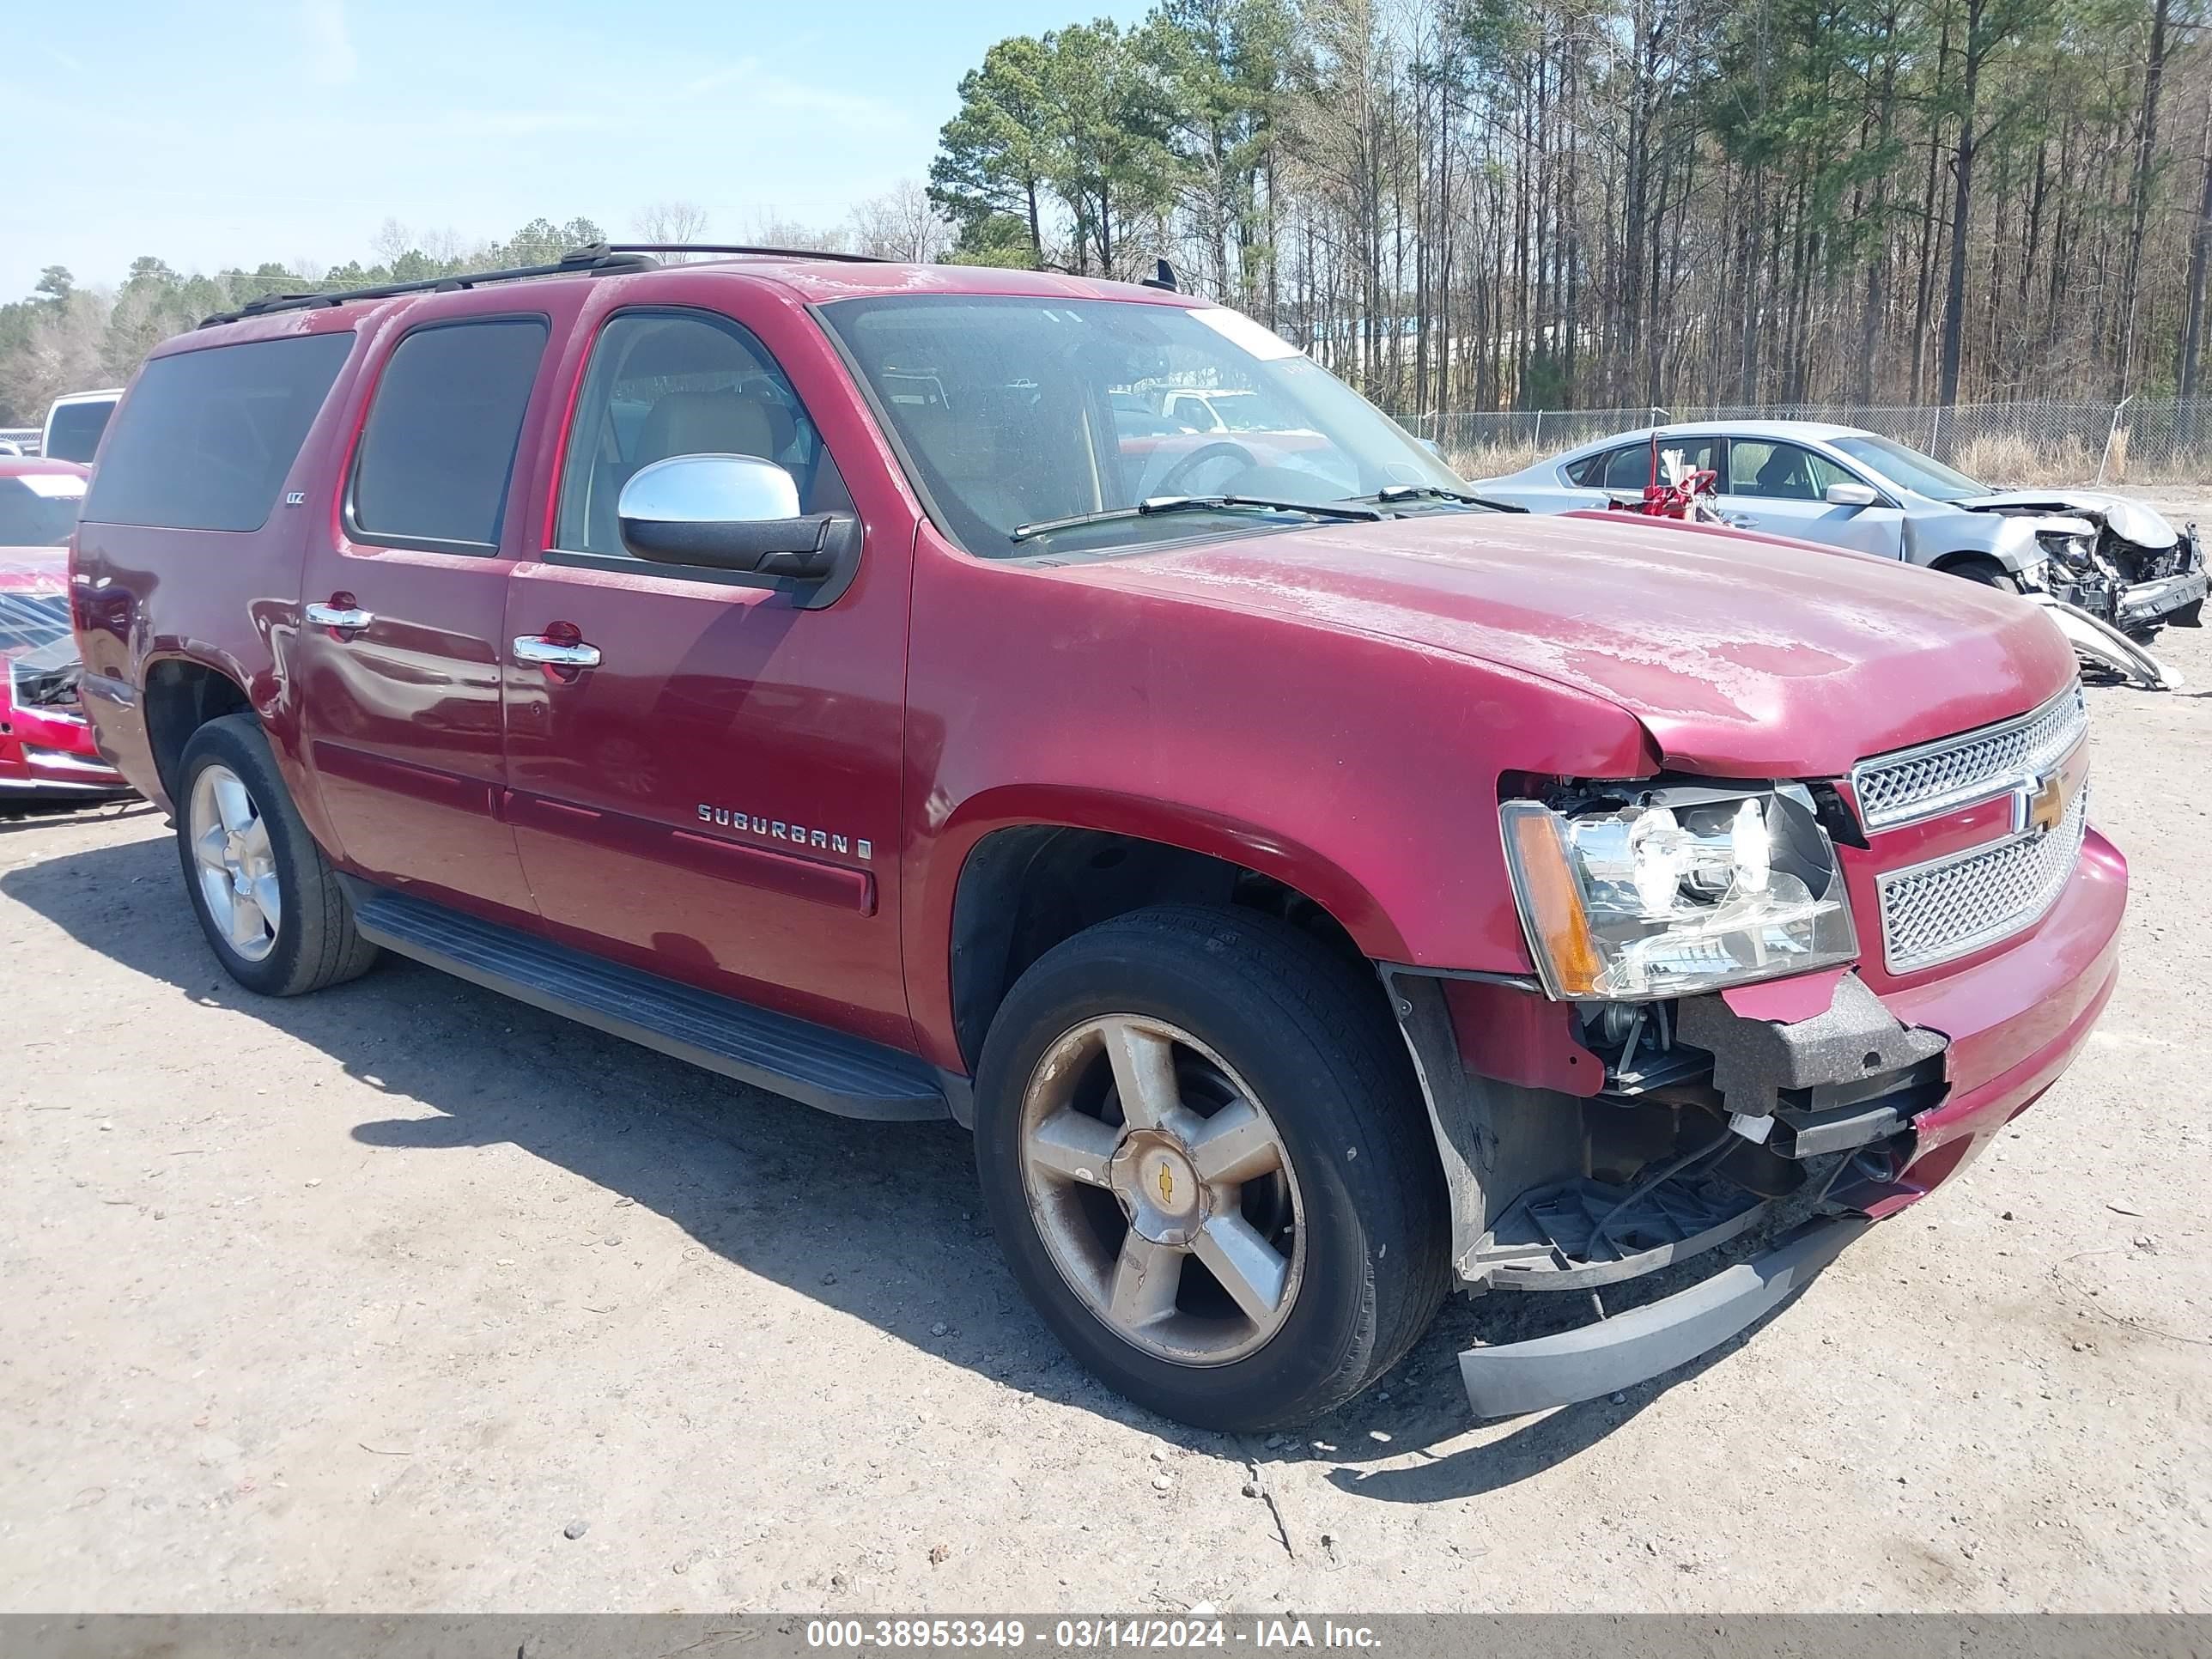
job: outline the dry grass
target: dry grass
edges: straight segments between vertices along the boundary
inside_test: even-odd
[[[2095,477],[2099,457],[2094,447],[2069,440],[2044,445],[2010,434],[1975,438],[1960,446],[1951,464],[1970,477],[1999,487],[2027,487],[2075,483]],[[2116,460],[2124,454],[2124,445],[2115,443],[2113,456]],[[2107,479],[2118,481],[2108,467]]]
[[[1447,453],[1447,464],[1462,478],[1470,480],[1498,477],[1520,471],[1553,451],[1530,444],[1501,444],[1456,449]]]

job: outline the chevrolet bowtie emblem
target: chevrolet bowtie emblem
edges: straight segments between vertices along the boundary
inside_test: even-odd
[[[2030,780],[2013,791],[2014,834],[2046,833],[2057,828],[2064,818],[2070,796],[2069,780],[2065,773],[2060,772]]]
[[[1174,1182],[1171,1170],[1164,1165],[1159,1170],[1158,1182],[1163,1204],[1173,1204]]]

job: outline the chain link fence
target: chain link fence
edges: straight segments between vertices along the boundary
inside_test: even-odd
[[[1923,451],[1991,485],[2044,485],[2092,482],[2153,483],[2212,483],[2212,399],[2130,399],[2124,403],[2014,402],[1956,406],[1815,404],[1438,413],[1408,418],[1403,422],[1418,436],[1436,441],[1465,477],[1495,476],[1598,439],[1664,422],[1677,424],[1728,420],[1800,420],[1860,427]]]

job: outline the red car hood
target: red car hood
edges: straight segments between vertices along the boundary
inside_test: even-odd
[[[1602,514],[1581,517],[1451,514],[1258,536],[1109,560],[1080,570],[1080,577],[1194,600],[1265,610],[1320,626],[1366,633],[1521,671],[1607,699],[1639,719],[1671,767],[1725,776],[1839,775],[1862,757],[2021,714],[2057,693],[2077,672],[2070,647],[2034,605],[1970,581],[1877,557],[1778,539]]]

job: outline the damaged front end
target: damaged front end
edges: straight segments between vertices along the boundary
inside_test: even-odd
[[[1516,1293],[1504,1324],[1557,1328],[1462,1355],[1469,1401],[1482,1415],[1505,1415],[1594,1398],[1680,1365],[1763,1317],[1871,1223],[1923,1197],[2051,1085],[2084,1040],[2114,984],[2125,863],[2087,823],[2086,712],[2075,685],[2023,715],[1860,762],[1847,776],[1803,783],[1733,784],[1673,776],[1614,785],[1509,777],[1500,815],[1533,975],[1380,965],[1425,1097],[1453,1212],[1453,1263],[1468,1291]]]
[[[1641,1008],[1537,1004],[1520,987],[1392,969],[1386,975],[1429,1097],[1455,1201],[1455,1263],[1468,1290],[1565,1294],[1563,1306],[1595,1317],[1543,1336],[1472,1349],[1460,1356],[1464,1385],[1479,1415],[1504,1416],[1597,1397],[1682,1364],[1756,1322],[1841,1251],[1870,1219],[1919,1195],[1898,1179],[1915,1155],[1914,1120],[1943,1099],[1946,1037],[1900,1024],[1855,975],[1840,969]],[[1549,1081],[1595,1089],[1576,1101],[1561,1091],[1486,1075],[1469,1065],[1515,1065],[1500,1037],[1516,1020],[1553,1024],[1554,1060],[1577,1049],[1584,1056]],[[1780,1237],[1674,1294],[1622,1306],[1629,1282],[1677,1267],[1758,1231]]]
[[[129,785],[100,753],[77,696],[82,664],[70,634],[67,596],[21,579],[0,581],[0,803],[30,799],[88,800],[106,799],[129,793]]]
[[[2042,581],[2050,596],[2142,643],[2147,642],[2164,626],[2198,627],[2208,582],[2199,532],[2194,522],[2179,532],[2159,514],[2136,501],[2082,493],[2021,491],[1961,504],[1972,511],[2032,520],[2036,541],[2047,556]]]

